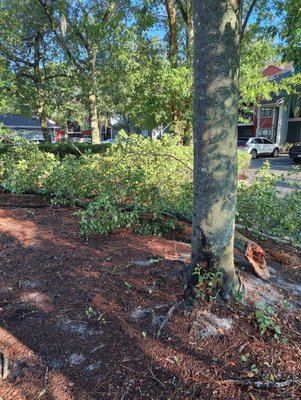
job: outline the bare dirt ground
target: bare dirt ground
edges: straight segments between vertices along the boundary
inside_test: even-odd
[[[301,399],[301,345],[300,328],[301,268],[300,255],[292,249],[266,242],[260,244],[267,250],[267,259],[272,279],[266,283],[252,276],[246,267],[240,274],[246,285],[248,297],[265,305],[271,304],[277,313],[277,322],[281,328],[281,338],[289,343],[275,340],[272,333],[260,336],[253,308],[248,304],[201,304],[200,309],[177,309],[165,325],[160,336],[155,336],[161,322],[172,306],[183,298],[182,268],[189,260],[189,229],[170,238],[141,237],[128,230],[123,230],[104,238],[95,236],[87,242],[80,241],[78,220],[74,215],[75,209],[59,208],[35,208],[30,206],[45,204],[46,200],[33,196],[18,197],[0,192],[0,351],[6,353],[9,359],[8,377],[0,382],[0,398],[7,400],[40,399],[44,400],[141,399],[187,400],[192,399],[216,400],[243,399]],[[241,258],[237,253],[240,268],[244,268]]]

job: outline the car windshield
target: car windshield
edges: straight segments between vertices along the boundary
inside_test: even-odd
[[[241,138],[243,139],[239,139],[238,142],[238,146],[243,145],[245,145],[248,141],[250,139],[246,138]]]

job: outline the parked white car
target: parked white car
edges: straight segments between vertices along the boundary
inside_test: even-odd
[[[278,145],[265,138],[257,137],[253,137],[251,138],[242,138],[238,139],[238,148],[251,154],[251,155],[254,160],[257,156],[262,155],[270,155],[274,157],[278,157],[279,153],[279,149]]]

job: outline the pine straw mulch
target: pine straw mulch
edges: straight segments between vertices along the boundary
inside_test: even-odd
[[[252,307],[236,303],[229,305],[203,304],[196,310],[178,307],[164,326],[160,337],[155,336],[160,323],[173,305],[181,300],[183,293],[182,268],[189,260],[189,229],[170,238],[141,237],[128,230],[122,230],[107,237],[93,237],[87,243],[79,239],[79,224],[72,208],[50,208],[44,199],[30,195],[19,197],[10,194],[0,193],[0,265],[1,271],[0,294],[0,348],[9,358],[8,378],[0,382],[0,397],[6,400],[40,399],[44,400],[141,399],[222,399],[301,399],[301,340],[300,336],[299,291],[301,274],[300,255],[291,249],[268,242],[261,243],[267,251],[268,264],[274,271],[274,282],[257,284],[260,292],[262,285],[272,286],[279,277],[288,284],[281,291],[279,299],[274,305],[283,338],[288,338],[288,344],[275,340],[269,332],[261,338]],[[295,291],[289,291],[290,284],[297,285]],[[275,382],[284,382],[284,388],[279,388]],[[43,204],[44,208],[30,207]],[[258,389],[258,382],[265,384]],[[218,323],[211,325],[212,318]]]

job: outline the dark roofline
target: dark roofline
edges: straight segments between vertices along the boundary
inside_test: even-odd
[[[4,126],[5,127],[10,128],[14,128],[35,129],[41,129],[41,124],[38,118],[30,118],[16,115],[12,114],[5,114],[1,115],[0,113],[0,121]],[[47,126],[48,124],[48,128],[53,129],[58,128],[60,127],[55,124],[53,124],[48,121]]]

